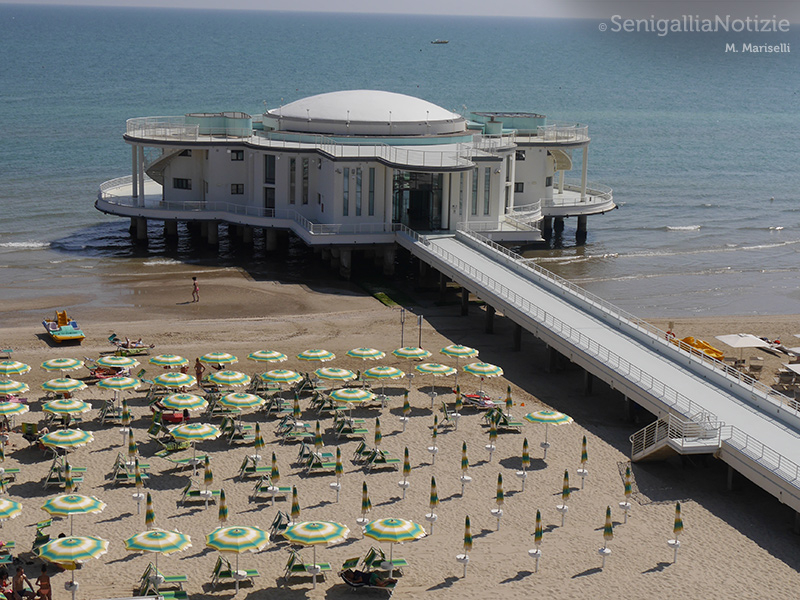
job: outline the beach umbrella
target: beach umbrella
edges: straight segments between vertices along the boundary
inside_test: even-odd
[[[586,469],[586,464],[588,460],[587,438],[584,434],[582,441],[581,457],[580,461],[581,467],[576,471],[581,478],[581,490],[585,489],[584,488],[584,482],[588,472]]]
[[[406,428],[406,426],[410,419],[411,410],[408,391],[406,390],[404,393],[404,398],[402,410],[402,415],[401,420],[403,424],[403,433]]]
[[[367,401],[371,401],[375,397],[374,393],[364,389],[354,388],[341,388],[332,391],[329,395],[329,397],[338,402],[345,403],[359,403]]]
[[[464,371],[480,378],[481,384],[479,394],[482,394],[482,383],[485,378],[491,378],[503,376],[503,369],[500,367],[489,363],[479,362],[467,364],[463,369]]]
[[[496,449],[497,431],[496,419],[490,419],[489,440],[489,444],[486,445],[485,448],[489,453],[489,462],[491,462],[493,453]]]
[[[296,383],[303,380],[303,376],[293,370],[277,369],[275,370],[268,371],[258,376],[263,380],[268,383],[287,384]]]
[[[73,393],[86,388],[87,386],[81,381],[67,377],[65,378],[59,378],[50,380],[45,382],[40,386],[46,391],[61,394]]]
[[[681,514],[681,506],[679,501],[676,505],[673,527],[674,538],[669,540],[668,541],[668,545],[675,550],[674,551],[673,563],[677,561],[678,550],[681,544],[678,538],[683,531],[684,527]]]
[[[259,396],[249,393],[231,393],[223,396],[219,399],[219,403],[226,408],[243,411],[256,409],[264,404],[265,400]]]
[[[359,525],[364,526],[369,522],[366,516],[371,510],[372,506],[368,491],[368,488],[366,480],[364,480],[362,486],[361,513],[361,517],[356,520]]]
[[[72,475],[72,471],[71,466],[68,460],[65,460],[64,469],[64,484],[65,492],[69,494],[75,492],[75,487]]]
[[[0,382],[0,395],[6,395],[4,396],[19,394],[27,392],[30,388],[27,384],[8,379],[2,379]]]
[[[507,395],[505,401],[506,412],[507,416],[511,417],[511,410],[513,406],[512,394],[510,384],[507,388]]]
[[[431,445],[427,449],[432,457],[432,465],[435,464],[435,458],[438,453],[437,439],[438,437],[438,426],[435,418],[434,424],[431,435]]]
[[[281,534],[292,544],[298,544],[312,547],[313,556],[311,568],[305,567],[312,575],[313,588],[316,588],[316,577],[322,571],[316,562],[316,546],[321,545],[333,545],[344,541],[349,533],[349,529],[340,523],[324,521],[314,521],[291,524]]]
[[[59,371],[64,372],[80,369],[84,365],[83,361],[70,358],[55,358],[44,361],[41,365],[41,368],[49,372]]]
[[[315,452],[320,452],[323,447],[323,442],[320,423],[317,419],[315,427],[314,442]]]
[[[385,381],[389,379],[398,379],[404,377],[405,373],[401,370],[390,366],[376,366],[364,371],[363,377],[369,379],[380,380],[382,384],[382,395],[385,395]]]
[[[402,472],[403,472],[403,480],[397,483],[400,488],[402,489],[403,499],[405,499],[406,491],[409,486],[408,477],[411,471],[409,452],[408,447],[405,447],[404,452],[404,460]]]
[[[472,549],[473,545],[473,541],[469,516],[467,515],[465,518],[464,545],[463,543],[464,554],[456,556],[457,561],[464,565],[464,573],[463,577],[465,577],[468,563],[469,563],[469,553]]]
[[[101,512],[107,505],[95,497],[69,493],[54,497],[46,501],[42,507],[42,509],[52,516],[68,516],[70,521],[70,536],[73,536],[73,516],[76,514],[88,514]]]
[[[527,437],[523,439],[522,456],[521,462],[522,466],[522,470],[516,472],[517,477],[519,477],[522,481],[522,492],[525,488],[525,484],[527,477],[527,471],[530,467],[530,462],[529,447]]]
[[[4,498],[0,498],[0,521],[9,520],[17,517],[22,511],[22,504],[12,500]]]
[[[260,430],[260,424],[256,422],[255,429],[255,435],[253,443],[254,453],[251,457],[254,463],[258,463],[261,459],[260,453],[265,447],[265,443]]]
[[[188,364],[189,360],[178,355],[170,354],[163,354],[152,357],[150,357],[148,363],[165,368],[177,368]]]
[[[569,500],[571,489],[570,491],[568,471],[565,469],[562,485],[562,491],[561,496],[562,500],[562,504],[556,506],[556,509],[561,513],[562,517],[562,521],[561,526],[563,527],[565,523],[565,517],[568,511],[567,501]]]
[[[141,471],[138,458],[134,458],[134,483],[136,491],[133,496],[137,503],[137,514],[140,514],[140,509],[141,501],[144,497],[142,490],[144,486],[144,483],[141,475]]]
[[[454,375],[457,371],[452,367],[437,363],[424,363],[414,366],[415,370],[423,374],[429,374],[435,376],[447,376]]]
[[[154,377],[153,382],[155,385],[169,388],[178,388],[194,386],[197,382],[195,377],[179,371],[170,371]]]
[[[301,410],[300,406],[299,393],[295,392],[293,400],[292,416],[295,421],[299,421],[301,418]]]
[[[96,385],[100,388],[116,391],[128,391],[137,389],[141,383],[139,379],[125,376],[117,376],[99,380]]]
[[[145,526],[149,528],[154,528],[155,520],[155,515],[151,493],[149,491],[146,496],[146,505],[145,522]]]
[[[287,360],[287,356],[284,354],[276,351],[266,350],[259,350],[248,355],[248,359],[258,362],[283,362]]]
[[[418,524],[408,520],[396,518],[387,518],[368,522],[364,528],[364,535],[373,539],[379,542],[388,542],[390,545],[390,559],[389,557],[390,572],[389,577],[392,578],[393,574],[393,546],[397,543],[402,543],[419,539],[426,535],[425,530]]]
[[[218,520],[221,526],[227,522],[228,516],[228,511],[224,489],[220,491],[220,497],[218,515]]]
[[[632,475],[630,467],[627,465],[624,480],[624,491],[625,501],[619,503],[619,507],[623,510],[624,516],[624,523],[627,523],[628,513],[632,506],[630,500],[632,493]]]
[[[77,537],[69,537],[52,539],[38,548],[37,553],[40,558],[57,564],[61,566],[72,565],[72,580],[65,588],[72,593],[73,600],[78,587],[74,579],[74,567],[78,564],[93,558],[97,558],[107,552],[109,543],[108,541],[93,536]]]
[[[153,553],[155,556],[155,573],[151,576],[157,591],[160,578],[160,574],[158,568],[158,558],[161,554],[168,555],[185,550],[191,546],[190,536],[174,531],[168,531],[160,529],[150,529],[124,540],[125,548],[130,552]]]
[[[132,368],[138,366],[140,363],[136,360],[130,357],[124,356],[108,355],[98,358],[95,362],[96,364],[103,367],[112,368]]]
[[[123,400],[122,405],[121,419],[121,423],[123,431],[123,435],[130,434],[130,428],[129,428],[132,416],[130,410],[128,406],[127,401]]]
[[[340,448],[337,445],[336,451],[335,472],[336,482],[329,484],[332,489],[335,489],[336,493],[336,502],[339,503],[339,497],[341,489],[341,485],[340,480],[344,474],[343,467],[341,452]]]
[[[204,398],[196,394],[180,393],[174,393],[166,396],[160,401],[161,406],[166,410],[179,411],[187,410],[192,412],[204,409],[208,406],[208,401]]]
[[[290,512],[290,515],[292,523],[298,523],[300,515],[300,510],[299,499],[297,490],[296,486],[292,486],[292,500]]]
[[[478,356],[479,352],[477,349],[466,346],[453,344],[455,345],[449,345],[441,349],[440,353],[446,356],[456,358],[456,377],[455,382],[458,386],[458,374],[459,362],[461,358],[474,358]]]
[[[229,370],[222,370],[211,373],[204,378],[204,380],[221,386],[236,387],[244,386],[249,384],[251,380],[250,376],[242,372]]]
[[[607,543],[613,539],[613,526],[610,506],[608,506],[606,510],[605,519],[603,530],[604,545],[598,551],[602,558],[602,564],[601,568],[605,568],[605,563],[607,556],[611,554],[611,550],[607,548]]]
[[[431,484],[429,500],[429,507],[431,512],[425,515],[426,520],[431,524],[430,534],[433,535],[434,525],[438,517],[435,512],[436,509],[439,505],[439,500],[437,487],[435,477],[431,476]]]
[[[228,365],[238,363],[238,358],[231,354],[224,352],[210,352],[199,357],[199,362],[212,365]]]
[[[382,435],[380,421],[377,416],[375,420],[374,441],[374,445],[376,449],[380,446],[382,439]]]
[[[379,350],[372,348],[365,348],[356,348],[349,350],[346,354],[351,357],[360,359],[365,360],[379,360],[385,357],[385,353]]]
[[[213,425],[204,423],[186,423],[170,428],[170,433],[175,439],[180,440],[188,441],[192,444],[193,454],[192,462],[195,474],[197,469],[196,450],[196,443],[199,441],[215,439],[221,435],[220,429]]]
[[[208,455],[206,455],[204,461],[204,484],[205,490],[202,492],[205,497],[205,503],[207,508],[209,499],[212,493],[210,488],[213,484],[214,479]]]
[[[206,545],[221,552],[237,554],[234,573],[235,585],[235,593],[238,593],[239,583],[241,577],[239,573],[239,554],[246,552],[258,552],[269,544],[269,533],[256,527],[229,526],[218,528],[206,536]]]
[[[269,490],[272,494],[272,505],[274,506],[275,501],[275,497],[278,491],[279,491],[278,486],[281,478],[278,464],[276,455],[273,451],[271,459],[270,484]]]
[[[297,355],[297,359],[304,361],[312,361],[325,362],[333,360],[336,358],[335,354],[323,349],[307,349]]]
[[[567,415],[558,411],[546,410],[541,410],[527,414],[524,418],[528,421],[534,423],[545,423],[545,440],[539,445],[544,449],[544,454],[543,458],[546,460],[547,451],[550,446],[548,439],[548,427],[551,425],[555,426],[572,423],[573,419]]]
[[[21,415],[26,413],[30,410],[27,405],[17,402],[4,401],[0,403],[0,417],[11,417]]]
[[[91,433],[78,429],[62,429],[47,433],[38,439],[44,446],[55,447],[67,450],[79,447],[90,443],[94,438]]]
[[[138,451],[137,444],[135,440],[132,432],[130,432],[128,439],[128,448],[127,452],[129,461],[133,461],[138,455]]]
[[[770,344],[758,337],[751,334],[737,333],[718,336],[714,337],[732,348],[738,348],[740,351],[740,360],[743,356],[743,349],[752,347],[759,348],[770,348]]]
[[[423,360],[431,356],[430,352],[419,347],[404,347],[396,349],[392,353],[393,355],[399,358],[414,360]]]
[[[91,410],[91,405],[80,400],[69,398],[64,398],[50,401],[44,404],[42,408],[43,411],[53,414],[62,415],[82,414]]]
[[[8,377],[12,375],[21,375],[29,372],[31,368],[29,365],[15,360],[5,360],[0,362],[0,375],[3,376]]]
[[[503,515],[503,511],[502,507],[504,503],[504,494],[502,473],[499,473],[497,481],[496,500],[496,508],[491,510],[491,514],[497,518],[497,530],[499,530],[500,520]]]
[[[540,547],[542,539],[543,533],[541,514],[537,508],[535,523],[534,536],[534,549],[529,550],[528,552],[531,557],[535,558],[535,572],[538,572],[539,560],[541,557],[541,551]]]
[[[332,367],[323,367],[315,370],[315,373],[319,378],[334,381],[348,381],[356,379],[356,374],[348,369]]]
[[[462,474],[460,478],[462,487],[461,491],[461,495],[464,496],[465,486],[466,484],[471,482],[472,478],[468,474],[469,466],[469,462],[467,452],[467,445],[465,440],[462,444],[461,467]]]

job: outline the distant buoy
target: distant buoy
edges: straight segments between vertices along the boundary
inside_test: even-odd
[[[774,197],[771,197],[770,200],[770,202],[773,202],[774,201]]]

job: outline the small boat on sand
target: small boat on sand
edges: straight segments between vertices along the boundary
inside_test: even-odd
[[[70,342],[80,344],[85,337],[84,333],[78,326],[77,322],[68,316],[66,311],[56,311],[54,319],[45,318],[42,323],[50,337],[57,343]]]

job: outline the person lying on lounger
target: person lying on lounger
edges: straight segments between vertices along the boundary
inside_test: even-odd
[[[397,583],[397,579],[380,576],[377,572],[367,572],[348,569],[341,574],[347,580],[355,585],[367,585],[377,587],[386,587]]]

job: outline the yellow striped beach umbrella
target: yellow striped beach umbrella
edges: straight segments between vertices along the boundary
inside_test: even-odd
[[[277,459],[275,452],[272,452],[271,463],[270,479],[273,486],[277,486],[280,481],[280,474]]]
[[[255,429],[255,436],[253,442],[254,453],[251,457],[256,463],[262,459],[260,453],[265,447],[265,443],[263,437],[261,433],[260,424],[256,422]]]
[[[377,416],[375,420],[374,441],[374,445],[376,449],[380,446],[382,440],[382,436],[380,420]]]
[[[227,522],[228,516],[228,509],[226,501],[226,496],[223,488],[220,492],[220,497],[218,515],[218,520],[221,526]]]
[[[434,525],[437,519],[436,509],[439,505],[439,499],[435,476],[431,476],[431,481],[429,503],[430,513],[426,514],[426,518],[430,523],[430,533],[433,534],[434,530]]]
[[[106,504],[93,496],[87,496],[76,494],[68,493],[51,498],[46,501],[41,508],[49,514],[55,516],[68,516],[70,521],[70,536],[73,536],[73,516],[77,514],[88,514],[101,512],[106,506]]]
[[[239,573],[239,554],[246,552],[258,552],[269,544],[269,533],[256,527],[228,526],[230,527],[219,527],[206,536],[206,545],[223,553],[234,553],[236,557],[234,572]],[[238,593],[240,577],[235,577],[235,593]]]
[[[41,386],[45,391],[49,392],[65,394],[66,393],[73,393],[80,390],[86,389],[87,386],[81,381],[67,377],[54,379],[44,382]]]
[[[408,347],[398,348],[391,353],[398,358],[413,360],[423,360],[431,356],[431,352],[419,347],[412,347]]]
[[[376,396],[371,392],[365,389],[353,388],[339,388],[330,392],[329,397],[338,402],[349,404],[352,403],[359,403],[372,400]]]
[[[134,438],[133,432],[131,431],[128,436],[128,445],[127,454],[130,461],[134,460],[138,455],[138,449],[137,444]]]
[[[122,391],[135,390],[141,383],[139,379],[125,376],[117,376],[104,379],[97,382],[97,387],[114,391],[115,392]]]
[[[264,373],[259,376],[261,380],[269,383],[288,384],[295,383],[302,381],[303,377],[295,371],[283,369],[278,369],[274,370],[271,370]]]
[[[458,371],[460,358],[474,358],[478,356],[479,352],[477,349],[461,345],[453,344],[445,347],[440,350],[440,353],[446,356],[456,358],[456,386],[458,383]]]
[[[30,389],[28,385],[24,383],[9,379],[2,379],[0,382],[0,395],[8,396],[9,395],[25,393]]]
[[[129,428],[131,421],[131,413],[127,401],[123,399],[122,403],[121,422],[122,427],[126,429]]]
[[[284,538],[288,540],[290,544],[299,544],[312,547],[313,556],[311,564],[315,567],[311,570],[314,589],[316,586],[316,576],[321,571],[317,568],[316,557],[316,545],[332,545],[343,542],[349,534],[349,528],[339,523],[323,521],[308,522],[296,523],[287,527],[282,534]]]
[[[208,406],[208,401],[204,398],[196,394],[180,393],[175,393],[167,395],[159,402],[166,410],[179,411],[187,410],[192,412],[204,409]]]
[[[65,460],[64,469],[64,482],[65,492],[69,494],[75,491],[75,487],[74,482],[72,475],[72,469],[69,461]]]
[[[385,357],[385,352],[372,348],[360,347],[362,348],[356,348],[349,350],[346,354],[351,357],[366,360],[379,360]]]
[[[489,378],[499,377],[503,375],[503,368],[489,363],[479,362],[467,364],[463,369],[464,371],[480,378],[481,386],[480,384],[479,394],[482,394],[482,386],[484,379]]]
[[[4,498],[0,498],[0,521],[3,521],[15,518],[22,512],[22,505],[18,502]]]
[[[497,480],[496,503],[498,508],[502,507],[504,503],[504,494],[502,473],[500,473]]]
[[[62,415],[66,414],[70,415],[75,414],[81,414],[91,410],[91,405],[83,401],[72,398],[64,398],[62,399],[53,400],[44,404],[42,408],[43,411],[53,414]]]
[[[0,403],[0,417],[9,417],[18,416],[26,413],[30,410],[27,405],[17,402],[4,401]]]
[[[55,358],[44,361],[41,365],[41,368],[49,372],[54,372],[58,371],[65,372],[79,369],[84,366],[83,361],[71,358]]]
[[[678,538],[679,534],[683,532],[684,527],[681,514],[681,509],[680,502],[677,502],[676,507],[673,527],[673,531],[676,540]]]
[[[125,356],[107,355],[99,358],[94,362],[98,365],[109,368],[132,368],[138,366],[140,363],[136,360],[130,357]]]
[[[72,593],[72,600],[74,600],[78,587],[74,580],[75,566],[92,558],[97,558],[107,552],[109,542],[100,538],[91,536],[79,537],[71,537],[57,538],[46,543],[38,548],[37,553],[40,558],[57,564],[72,571],[72,580],[64,587]]]
[[[350,370],[342,368],[332,367],[323,367],[315,370],[315,374],[320,378],[332,381],[350,381],[356,378],[356,374]]]
[[[268,350],[259,350],[248,355],[248,359],[258,362],[283,362],[287,360],[287,356],[284,354],[276,351]]]
[[[630,498],[632,494],[632,476],[630,467],[628,466],[626,469],[624,483],[624,495],[626,499],[626,502],[630,502]]]
[[[612,519],[611,510],[610,506],[607,506],[605,517],[604,530],[603,528],[604,548],[609,541],[613,540],[613,524]]]
[[[425,536],[426,532],[421,526],[414,522],[403,519],[393,518],[387,518],[369,522],[364,528],[364,535],[373,539],[379,542],[386,542],[390,543],[390,551],[389,564],[393,565],[393,546],[397,543],[402,543],[419,539]],[[390,572],[389,577],[392,578],[394,566],[390,566]]]
[[[296,486],[292,486],[292,501],[290,513],[292,523],[296,523],[299,522],[300,512],[300,508],[298,494]]]
[[[547,451],[550,445],[548,441],[548,427],[551,425],[555,426],[572,423],[573,419],[569,416],[561,412],[549,410],[540,410],[525,415],[525,420],[534,423],[545,423],[545,440],[540,445],[544,451],[543,457],[546,461]]]
[[[195,475],[197,470],[196,447],[196,443],[199,441],[215,439],[221,435],[220,429],[213,425],[204,423],[186,423],[170,428],[170,434],[176,439],[190,442],[192,447],[193,453],[192,462]]]
[[[449,376],[454,375],[457,371],[452,367],[438,363],[424,363],[414,366],[415,370],[423,374],[428,374],[436,377]]]
[[[299,421],[301,418],[301,411],[300,404],[299,395],[296,391],[294,395],[293,404],[292,415],[295,421]]]
[[[206,454],[204,461],[204,485],[207,491],[213,483],[214,479],[209,457]]]
[[[238,363],[238,358],[230,353],[222,352],[210,352],[212,353],[207,353],[198,358],[200,362],[211,365],[228,365]]]
[[[335,354],[323,349],[307,349],[297,355],[298,360],[316,362],[325,362],[333,360],[336,358]]]
[[[194,386],[197,382],[195,377],[179,371],[169,371],[154,377],[153,382],[155,385],[168,388],[178,388]]]
[[[189,360],[178,355],[172,354],[162,354],[150,358],[148,362],[154,365],[166,368],[178,368],[188,364]]]
[[[158,574],[158,558],[160,554],[169,555],[186,549],[192,546],[189,536],[183,534],[176,531],[167,531],[160,529],[150,529],[134,535],[124,541],[125,547],[129,552],[146,552],[154,554],[155,564],[155,573]],[[158,590],[159,578],[154,577],[154,582],[157,592]]]
[[[155,519],[155,515],[152,498],[150,492],[148,492],[146,498],[145,526],[149,528],[154,528]]]
[[[246,374],[238,371],[228,370],[222,370],[211,373],[204,378],[204,380],[220,386],[235,387],[247,386],[251,381],[251,377]]]
[[[323,443],[320,423],[317,419],[315,428],[314,441],[315,451],[320,452],[323,447]]]
[[[378,366],[365,370],[362,376],[367,379],[380,380],[382,384],[382,394],[385,394],[385,381],[391,379],[398,379],[404,377],[405,373],[401,370],[394,367],[382,365],[383,366]]]
[[[0,362],[0,376],[7,377],[14,375],[21,375],[29,372],[31,368],[29,365],[15,360],[5,360]]]
[[[563,480],[562,488],[562,492],[561,496],[564,503],[569,499],[571,491],[570,488],[568,471],[565,469]]]
[[[367,483],[365,479],[362,484],[361,514],[361,518],[357,519],[357,523],[362,526],[366,525],[368,521],[366,515],[371,511],[372,507],[371,501],[369,496]]]
[[[223,396],[219,399],[219,403],[223,406],[227,408],[244,412],[258,408],[265,404],[265,400],[257,395],[249,393],[230,393]]]
[[[490,419],[489,439],[489,443],[485,447],[489,454],[489,462],[491,462],[493,453],[496,449],[497,431],[496,419]]]
[[[411,410],[408,389],[404,393],[404,397],[402,411],[402,415],[401,420],[403,424],[403,432],[405,432],[406,426],[410,419]]]
[[[79,447],[90,443],[94,438],[91,433],[78,429],[63,429],[50,432],[40,437],[39,440],[43,445],[51,447],[56,447],[64,449],[70,449]]]

